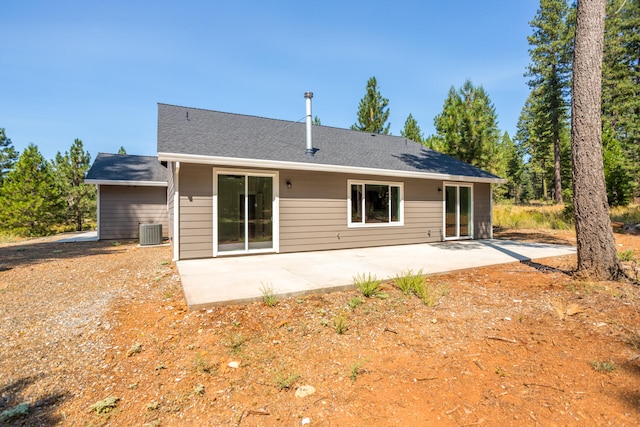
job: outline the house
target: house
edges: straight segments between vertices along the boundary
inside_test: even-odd
[[[167,207],[167,168],[159,162],[157,157],[99,153],[85,179],[86,184],[95,184],[97,188],[97,201],[98,239],[104,240],[115,239],[139,239],[139,224],[162,224],[163,234],[167,238],[169,234]]]
[[[175,260],[261,253],[279,253],[422,243],[459,239],[492,238],[491,185],[505,182],[501,178],[402,137],[374,134],[311,124],[311,93],[306,93],[306,123],[288,121],[162,104],[158,104],[158,159],[167,165],[167,192],[168,224]],[[125,190],[101,181],[101,209],[108,191]],[[101,224],[106,223],[111,212],[101,212]]]

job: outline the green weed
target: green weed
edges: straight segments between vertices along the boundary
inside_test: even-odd
[[[265,284],[263,283],[260,288],[261,292],[262,292],[263,300],[266,305],[270,307],[277,305],[278,301],[278,295],[274,290],[271,284]]]
[[[110,396],[91,405],[89,409],[96,412],[98,414],[106,414],[110,412],[117,407],[117,403],[120,399],[118,397]]]
[[[194,395],[198,395],[200,396],[204,395],[205,391],[205,389],[204,385],[200,384],[199,384],[194,387],[193,392]]]
[[[10,409],[0,412],[0,422],[4,423],[8,423],[15,419],[20,418],[26,416],[30,410],[30,406],[27,402],[23,402]]]
[[[417,292],[417,289],[419,289],[423,281],[423,270],[421,269],[415,274],[413,274],[412,270],[408,270],[404,273],[393,278],[393,282],[395,286],[407,296]]]
[[[354,284],[359,291],[366,297],[368,298],[376,296],[380,293],[380,286],[382,281],[376,278],[375,275],[367,274],[359,274],[353,278]]]
[[[295,373],[290,374],[286,374],[278,373],[275,378],[275,383],[276,387],[280,390],[286,389],[290,389],[300,377],[300,375]]]
[[[201,373],[214,374],[217,370],[216,366],[210,363],[201,352],[195,355],[193,365],[195,372]]]
[[[430,307],[437,305],[441,298],[447,295],[450,291],[449,285],[440,283],[436,284],[426,281],[422,281],[415,291],[415,294],[422,300],[424,304]]]
[[[350,377],[352,384],[353,382],[354,384],[357,379],[359,374],[364,372],[364,369],[362,369],[362,364],[363,366],[364,361],[358,361],[360,362],[356,362],[351,365],[350,366]]]
[[[619,256],[620,261],[627,262],[631,262],[636,261],[636,259],[635,252],[631,249],[630,249],[618,253],[618,258]]]
[[[612,362],[604,361],[602,362],[596,361],[592,362],[591,361],[591,365],[594,370],[598,372],[604,373],[608,373],[613,372],[616,368],[613,364]]]
[[[333,326],[337,334],[341,335],[345,333],[348,329],[347,315],[345,312],[341,312],[335,317],[333,322]]]
[[[130,357],[141,352],[142,350],[142,345],[139,343],[135,343],[128,351],[126,355],[128,356],[126,357]]]
[[[362,298],[358,297],[354,297],[349,300],[348,305],[352,310],[355,310],[358,306],[362,304],[363,302]]]
[[[229,337],[229,340],[228,345],[231,349],[232,353],[237,354],[241,352],[243,344],[246,342],[247,338],[242,335],[243,334],[237,333],[239,334],[234,334]]]

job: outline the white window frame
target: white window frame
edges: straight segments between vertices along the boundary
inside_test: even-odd
[[[279,247],[280,243],[279,238],[279,188],[280,184],[278,171],[272,171],[245,169],[221,169],[213,168],[213,198],[212,202],[213,226],[213,257],[263,253],[279,253]],[[246,177],[250,176],[267,177],[272,177],[273,204],[272,207],[273,211],[272,224],[272,239],[273,247],[268,249],[247,249],[234,251],[222,252],[218,251],[218,175],[242,175]],[[247,226],[245,223],[245,237],[247,232]]]
[[[387,227],[395,227],[404,226],[404,182],[369,180],[363,180],[349,179],[347,182],[347,219],[348,228],[364,228]],[[389,222],[385,223],[366,223],[365,211],[366,199],[366,195],[362,200],[362,211],[363,213],[362,222],[352,222],[352,193],[351,189],[352,185],[362,185],[364,190],[367,184],[370,185],[385,185],[399,188],[399,197],[400,201],[399,212],[399,221],[391,222],[391,204],[389,204]],[[362,195],[366,194],[365,190]]]

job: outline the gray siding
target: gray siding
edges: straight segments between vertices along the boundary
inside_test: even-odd
[[[279,186],[280,252],[293,252],[434,242],[443,241],[443,194],[437,190],[443,186],[441,181],[364,176],[346,174],[280,170],[279,175],[280,181]],[[180,259],[186,259],[211,257],[213,253],[213,172],[216,165],[205,165],[181,163],[179,181],[180,211]],[[347,210],[348,184],[349,179],[356,180],[394,182],[404,182],[404,226],[393,226],[348,228],[348,214]],[[490,184],[476,184],[474,186],[474,222],[475,238],[489,238],[491,224],[490,199]],[[287,188],[286,181],[291,181],[292,188]],[[235,168],[222,167],[227,171]]]
[[[166,187],[131,186],[118,186],[100,185],[100,238],[108,240],[117,239],[137,239],[139,235],[139,224],[146,224],[151,223],[162,224],[163,236],[167,237],[169,232],[166,201],[167,193]]]
[[[179,241],[180,247],[180,259],[204,258],[213,256],[213,218],[212,205],[213,183],[213,171],[211,165],[205,165],[185,164],[181,163],[179,181],[179,199],[180,237]]]
[[[439,182],[425,180],[349,175],[345,174],[291,171],[280,171],[280,252],[292,252],[349,248],[431,242],[442,240],[442,195],[438,192]],[[347,200],[349,179],[359,180],[404,182],[404,226],[366,227],[348,228]],[[293,184],[291,189],[286,187],[287,180]]]
[[[492,218],[491,207],[491,185],[487,183],[474,183],[474,239],[486,239],[491,237]]]

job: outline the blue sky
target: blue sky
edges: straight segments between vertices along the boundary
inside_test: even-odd
[[[441,110],[450,86],[460,87],[466,79],[484,87],[495,105],[501,130],[514,134],[518,116],[529,91],[523,74],[529,62],[527,36],[532,32],[528,24],[537,11],[538,0],[383,1],[198,1],[23,1],[3,1],[0,6],[3,34],[0,38],[0,124],[19,152],[33,142],[48,159],[69,149],[75,138],[80,138],[94,159],[98,152],[115,152],[123,145],[129,154],[156,154],[157,102],[296,121],[305,116],[303,92],[314,91],[313,112],[325,125],[347,128],[355,122],[359,100],[363,97],[368,77],[376,76],[382,96],[389,98],[391,132],[398,136],[409,113],[413,114],[426,136],[434,132],[433,119]]]

